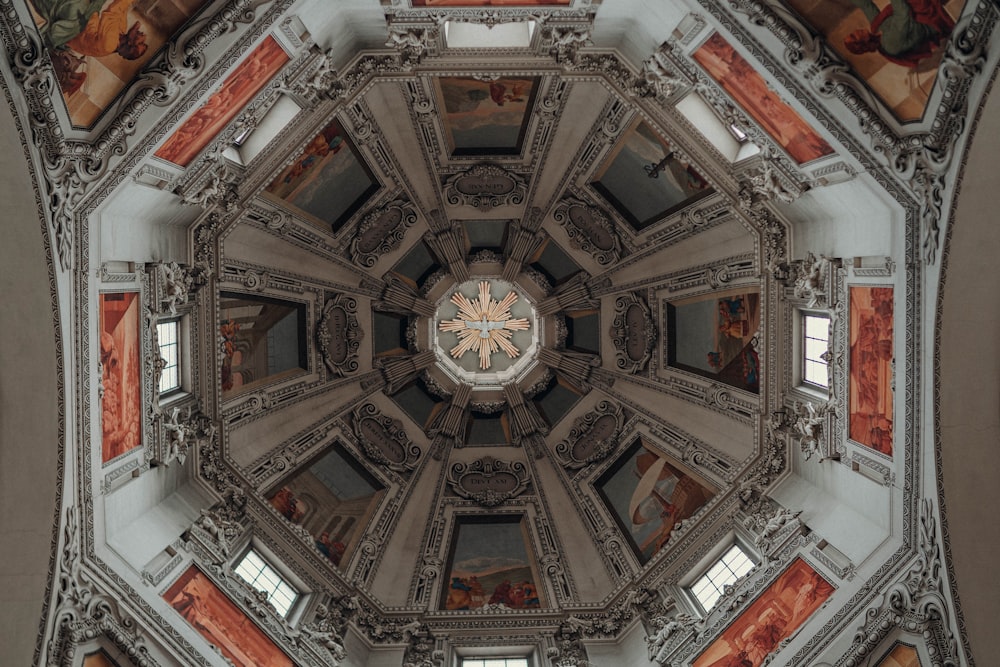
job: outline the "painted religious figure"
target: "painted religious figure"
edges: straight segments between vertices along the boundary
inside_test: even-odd
[[[800,165],[833,153],[833,149],[806,121],[771,89],[760,73],[717,33],[713,33],[704,44],[693,53],[694,58],[751,117],[755,119],[776,142]]]
[[[368,167],[360,157],[339,122],[334,120],[310,140],[303,150],[265,189],[267,197],[293,206],[302,218],[322,229],[337,231],[371,196],[379,187]]]
[[[760,667],[768,656],[776,650],[782,641],[794,633],[833,593],[834,587],[803,560],[798,558],[694,661],[692,667]]]
[[[107,462],[141,445],[141,384],[139,320],[139,294],[135,292],[120,293],[105,293],[100,295],[100,352],[102,396],[101,400],[102,462]]]
[[[442,108],[445,110],[443,121],[452,155],[515,155],[520,153],[539,82],[538,78],[508,78],[502,77],[492,81],[485,81],[469,77],[444,77],[435,80]]]
[[[382,485],[337,446],[283,482],[282,486],[269,495],[270,504],[289,521],[304,528],[312,535],[319,552],[339,567],[349,559],[360,537],[362,532],[383,493]]]
[[[893,408],[892,365],[894,356],[893,315],[893,287],[880,287],[855,286],[850,288],[850,346],[849,435],[850,439],[891,456],[893,452]]]
[[[168,0],[157,2],[150,0],[27,0],[27,4],[50,57],[72,124],[78,127],[90,127],[157,51],[179,31],[180,27],[206,4],[208,0]]]
[[[667,357],[669,365],[755,393],[759,391],[760,373],[759,357],[753,342],[760,323],[760,293],[731,291],[703,296],[667,304]]]
[[[677,523],[691,517],[714,496],[714,492],[682,469],[654,447],[640,440],[598,480],[596,486],[603,500],[625,533],[641,561],[645,564],[667,543]]]
[[[273,37],[268,36],[228,75],[220,87],[189,117],[174,132],[156,152],[155,156],[182,167],[186,167],[273,77],[289,59],[284,50]]]
[[[945,45],[965,4],[965,0],[833,0],[826,2],[811,0],[788,0],[789,4],[800,14],[855,71],[896,116],[902,122],[918,120],[922,117],[935,80]]]
[[[708,182],[691,164],[677,156],[667,141],[660,137],[645,122],[639,121],[626,131],[591,184],[632,226],[636,231],[640,231],[713,192]]]
[[[256,296],[223,292],[220,296],[220,317],[219,332],[222,342],[223,359],[221,369],[221,384],[224,399],[258,386],[266,381],[279,379],[307,369],[305,334],[305,307],[301,304]]]
[[[190,566],[172,586],[162,596],[180,615],[227,659],[239,667],[293,667],[293,663],[264,632],[203,573],[194,566]]]
[[[888,654],[887,654],[878,662],[876,667],[921,667],[919,656],[915,648],[905,644],[896,644]]]
[[[442,607],[446,610],[472,610],[488,605],[502,605],[514,609],[536,609],[542,607],[543,599],[537,584],[538,578],[534,568],[534,560],[529,554],[525,527],[520,517],[492,517],[487,521],[461,520],[456,524],[451,549],[451,555]]]

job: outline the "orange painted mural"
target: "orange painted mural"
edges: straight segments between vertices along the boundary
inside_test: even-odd
[[[66,1],[62,0],[28,0],[27,5],[51,59],[58,83],[72,123],[79,127],[90,127],[134,78],[142,67],[174,36],[185,23],[206,4],[208,0],[89,0]]]
[[[100,346],[101,380],[104,392],[101,400],[102,414],[102,462],[107,462],[141,445],[141,382],[139,326],[139,295],[135,292],[122,293],[105,293],[100,295]]]
[[[827,44],[848,64],[900,121],[920,120],[925,110],[947,42],[967,0],[788,0],[788,4],[825,39]]]
[[[893,333],[893,287],[850,287],[850,342],[849,437],[854,441],[891,456],[893,452],[893,405],[892,370],[894,338]]]
[[[717,33],[713,34],[703,45],[692,54],[694,58],[750,116],[754,118],[781,147],[800,165],[833,153],[833,148],[795,111],[776,94],[754,67]]]
[[[833,593],[834,587],[801,559],[797,560],[772,583],[693,663],[692,667],[759,667],[770,654],[775,651],[781,642],[795,632]]]
[[[290,58],[273,37],[268,37],[249,54],[228,76],[218,90],[211,95],[167,140],[156,152],[155,156],[182,167],[188,165],[210,142],[274,76]]]
[[[211,644],[220,650],[221,654],[238,667],[293,667],[293,663],[256,624],[196,567],[192,566],[163,594],[164,599]]]
[[[915,648],[911,646],[903,644],[897,644],[890,652],[877,663],[877,667],[921,667],[919,656]]]
[[[438,6],[465,7],[506,6],[566,6],[570,4],[570,0],[412,0],[413,7],[434,7]]]

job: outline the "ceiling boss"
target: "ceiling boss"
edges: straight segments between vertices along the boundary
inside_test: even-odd
[[[508,308],[518,300],[518,296],[512,289],[500,302],[490,297],[490,281],[480,281],[478,299],[471,301],[459,292],[454,293],[450,299],[459,309],[458,316],[453,319],[440,321],[439,330],[455,332],[460,340],[449,352],[453,358],[458,359],[470,350],[479,352],[480,368],[485,371],[491,367],[491,355],[501,349],[511,358],[517,357],[521,352],[510,340],[513,331],[527,330],[530,324],[526,318],[512,318]]]

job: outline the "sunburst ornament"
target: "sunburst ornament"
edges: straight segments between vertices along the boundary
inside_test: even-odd
[[[512,289],[500,302],[490,296],[491,287],[489,281],[480,281],[479,286],[479,298],[472,301],[459,292],[455,292],[449,300],[459,308],[458,316],[450,320],[442,320],[439,325],[440,331],[455,332],[460,340],[449,352],[453,358],[458,359],[469,351],[478,351],[481,370],[488,370],[491,365],[491,354],[502,350],[511,358],[517,357],[521,352],[510,340],[513,331],[527,330],[530,324],[526,318],[512,318],[509,308],[520,298]]]

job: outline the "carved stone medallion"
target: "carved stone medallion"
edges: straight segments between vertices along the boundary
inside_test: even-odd
[[[444,184],[445,199],[452,205],[468,205],[477,208],[489,209],[504,205],[517,205],[523,203],[526,193],[526,183],[524,178],[497,165],[488,163],[480,163],[463,172],[449,177]]]
[[[416,222],[417,216],[410,202],[404,199],[397,199],[376,210],[369,212],[363,219],[351,244],[351,254],[355,262],[367,268],[374,267],[380,257],[398,248],[405,235],[406,229]]]
[[[612,323],[611,333],[616,353],[616,364],[618,368],[632,374],[642,371],[649,362],[658,334],[647,305],[641,298],[631,292],[617,297],[615,304],[615,316]]]
[[[553,212],[553,218],[563,226],[574,248],[580,249],[591,254],[600,265],[608,265],[618,261],[621,255],[619,240],[612,224],[602,210],[574,197],[566,197]]]
[[[564,467],[578,469],[604,458],[617,447],[624,424],[624,415],[621,407],[608,401],[601,401],[594,409],[583,416],[576,419],[567,438],[556,445],[556,456]]]
[[[492,507],[501,504],[523,492],[528,486],[527,470],[525,464],[516,461],[512,462],[501,461],[490,457],[484,457],[469,464],[461,462],[455,463],[448,472],[448,482],[456,493],[461,497],[471,499],[486,507]]]
[[[375,462],[397,472],[407,472],[413,469],[421,453],[420,448],[411,442],[402,428],[400,422],[381,414],[376,406],[367,402],[353,411],[352,416],[354,434],[358,439],[366,456]]]
[[[357,304],[356,299],[343,295],[337,295],[326,302],[322,316],[316,327],[316,337],[321,357],[329,370],[340,377],[358,370],[358,351],[363,334],[356,316]]]

